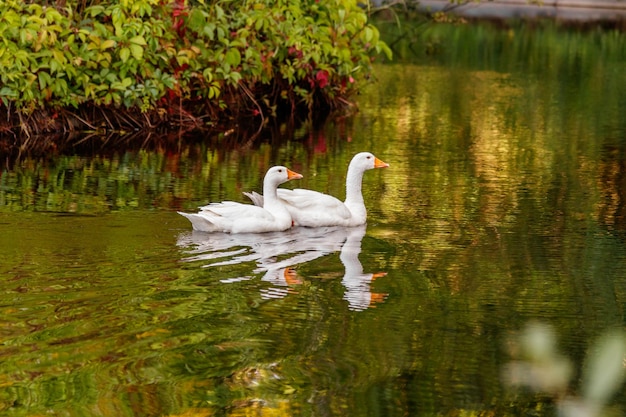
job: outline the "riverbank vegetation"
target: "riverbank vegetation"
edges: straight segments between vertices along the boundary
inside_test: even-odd
[[[471,20],[441,12],[428,15],[415,11],[396,13],[381,8],[381,13],[373,14],[370,22],[378,28],[381,38],[392,51],[395,62],[453,66],[459,63],[479,68],[494,64],[502,71],[511,71],[522,65],[530,71],[539,74],[558,73],[563,69],[558,66],[575,66],[581,61],[588,67],[600,66],[605,62],[611,63],[622,62],[626,49],[624,31],[620,26],[606,27],[600,24],[568,22],[559,22],[549,19],[537,20]]]
[[[379,39],[378,29],[368,23],[367,12],[352,0],[300,0],[292,1],[248,0],[189,1],[181,0],[76,0],[39,2],[8,0],[0,2],[0,134],[15,138],[53,132],[150,130],[155,131],[219,129],[246,118],[260,128],[272,116],[323,113],[352,106],[351,98],[370,76],[370,63],[379,55],[390,57],[390,50]]]

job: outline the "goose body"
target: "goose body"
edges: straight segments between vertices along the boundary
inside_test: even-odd
[[[310,227],[337,226],[358,226],[366,223],[367,213],[362,194],[362,181],[365,171],[376,168],[382,168],[390,166],[368,152],[362,152],[355,155],[349,165],[346,180],[346,198],[343,202],[332,196],[312,190],[300,189],[289,190],[280,188],[277,192],[278,198],[284,203],[292,218],[295,225]],[[250,193],[243,193],[252,200],[255,205],[260,206],[264,204],[265,196],[254,192]]]
[[[244,233],[259,233],[289,230],[293,223],[291,216],[284,204],[277,196],[277,189],[279,185],[290,180],[302,178],[300,174],[294,172],[283,166],[274,166],[268,170],[265,176],[263,185],[264,201],[261,206],[245,204],[229,201],[214,203],[201,207],[199,213],[178,213],[190,220],[194,230],[209,232]]]

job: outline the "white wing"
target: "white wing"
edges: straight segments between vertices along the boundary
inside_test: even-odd
[[[311,227],[332,226],[351,226],[352,214],[346,205],[336,198],[326,194],[310,190],[302,189],[286,190],[288,189],[280,189],[278,194],[280,199],[284,202],[296,225]]]
[[[200,213],[209,212],[234,221],[240,219],[249,218],[261,220],[272,221],[274,220],[274,216],[269,212],[261,207],[229,201],[225,201],[218,203],[214,203],[201,207]]]

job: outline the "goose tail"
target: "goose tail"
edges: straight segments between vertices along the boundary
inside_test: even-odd
[[[181,215],[188,219],[192,224],[193,229],[198,231],[207,232],[214,232],[219,231],[218,227],[213,223],[206,217],[202,215],[194,213],[189,213],[179,212],[177,213]]]
[[[253,203],[255,205],[261,207],[263,207],[264,203],[264,200],[263,195],[257,193],[253,191],[254,192],[243,192],[243,194],[249,198]]]

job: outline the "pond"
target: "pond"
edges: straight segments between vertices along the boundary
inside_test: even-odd
[[[412,53],[413,45],[397,45],[401,62],[376,65],[378,80],[359,99],[360,111],[352,117],[261,139],[246,147],[196,143],[146,150],[80,152],[39,158],[24,157],[0,174],[0,411],[3,415],[124,416],[300,415],[387,416],[555,415],[561,389],[576,397],[585,393],[585,358],[606,331],[625,327],[626,299],[626,49],[623,33],[607,31],[584,32],[514,28],[439,26],[422,34],[428,48]],[[369,215],[365,228],[299,228],[256,236],[195,233],[177,210],[192,212],[210,201],[245,201],[242,191],[261,191],[264,171],[280,162],[305,176],[284,186],[319,190],[343,198],[347,165],[353,154],[368,149],[391,167],[365,172],[363,192]],[[507,370],[516,358],[516,336],[530,322],[553,329],[555,360],[569,363],[570,375],[562,388],[540,392],[508,386]],[[607,399],[607,414],[619,416],[626,407],[624,387]]]

